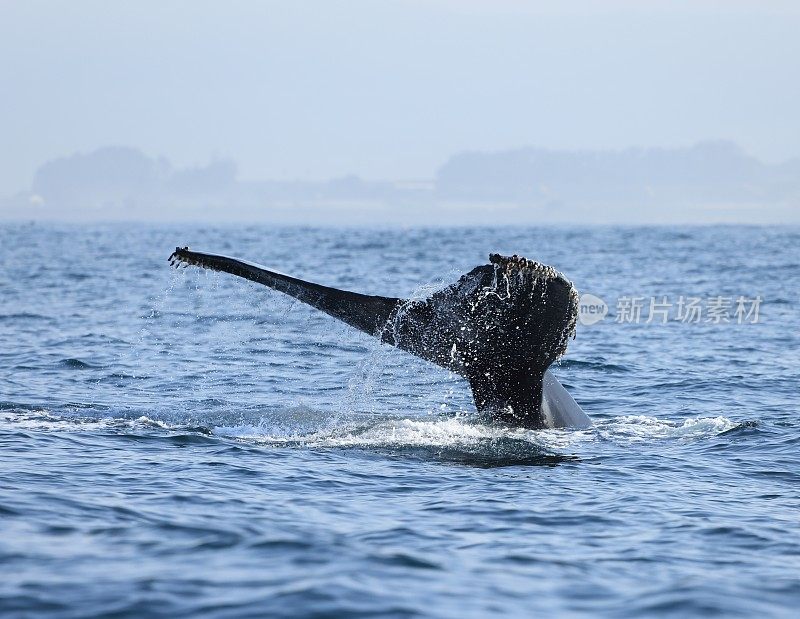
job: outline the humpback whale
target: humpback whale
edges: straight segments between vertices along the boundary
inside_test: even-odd
[[[489,264],[475,267],[456,282],[422,300],[367,295],[338,289],[296,278],[244,260],[177,247],[168,260],[176,267],[191,265],[232,274],[272,288],[295,298],[389,344],[458,374],[469,382],[477,410],[497,421],[532,429],[591,426],[591,421],[548,368],[566,352],[568,340],[574,338],[578,311],[578,296],[572,284],[552,267],[517,256],[489,255]]]

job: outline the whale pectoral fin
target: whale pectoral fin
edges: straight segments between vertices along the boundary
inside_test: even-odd
[[[532,368],[518,369],[511,367],[504,368],[500,367],[474,373],[467,377],[469,381],[476,407],[480,413],[489,414],[494,420],[535,429],[548,427],[541,408],[543,379],[544,371]]]
[[[325,286],[290,276],[253,263],[226,256],[197,252],[178,247],[168,258],[172,266],[191,265],[232,274],[269,287],[289,295],[350,325],[371,335],[381,337],[386,326],[402,299],[360,294]]]

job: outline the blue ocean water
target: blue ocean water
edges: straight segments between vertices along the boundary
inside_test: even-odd
[[[0,613],[5,616],[418,617],[553,616],[793,616],[800,603],[800,428],[797,388],[800,371],[800,229],[759,227],[352,229],[119,225],[69,226],[17,224],[0,226]],[[224,274],[169,268],[166,259],[176,244],[236,256],[328,285],[388,296],[422,296],[486,260],[488,252],[518,253],[551,264],[609,305],[609,315],[595,325],[582,325],[555,373],[596,423],[587,431],[531,431],[488,425],[476,419],[467,384],[447,372],[386,346],[280,294]],[[701,320],[676,320],[679,297],[701,299]],[[761,299],[758,319],[736,320],[736,298]],[[671,304],[667,322],[647,319],[651,297]],[[621,308],[631,297],[644,300],[639,322]],[[725,313],[717,324],[709,307],[721,296]]]

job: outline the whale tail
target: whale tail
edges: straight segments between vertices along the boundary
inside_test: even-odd
[[[422,300],[367,295],[341,290],[292,277],[243,260],[192,251],[186,248],[176,248],[169,260],[175,266],[192,265],[233,274],[283,292],[383,341],[457,373],[469,381],[477,409],[490,414],[494,419],[533,428],[558,426],[558,409],[545,398],[545,411],[542,410],[543,389],[552,389],[553,382],[564,391],[556,379],[545,380],[546,369],[565,352],[569,339],[574,337],[577,314],[577,295],[571,283],[551,267],[515,256],[490,255],[490,264],[477,267],[449,286]]]
[[[351,326],[372,335],[378,334],[387,323],[402,299],[366,295],[337,289],[302,280],[247,261],[225,256],[191,251],[186,247],[182,248],[178,247],[169,258],[170,264],[176,267],[190,265],[232,274],[272,288],[295,298],[342,321]]]

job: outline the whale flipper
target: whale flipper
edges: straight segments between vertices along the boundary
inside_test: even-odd
[[[493,419],[532,428],[555,427],[585,427],[590,421],[547,369],[557,359],[564,354],[569,339],[574,336],[577,313],[577,294],[572,284],[551,267],[515,256],[490,255],[490,264],[477,267],[449,286],[422,300],[365,295],[312,283],[239,259],[177,248],[169,259],[173,265],[192,265],[233,274],[281,291],[383,341],[461,375],[469,381],[478,410],[490,414]]]

